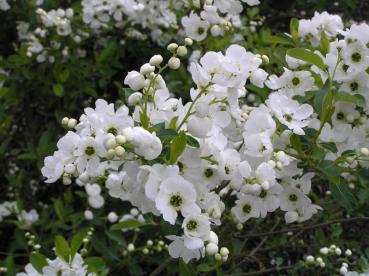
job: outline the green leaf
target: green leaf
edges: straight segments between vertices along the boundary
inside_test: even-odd
[[[199,272],[208,272],[213,270],[214,268],[210,266],[210,265],[206,263],[203,263],[201,264],[196,267],[196,271]]]
[[[106,47],[104,47],[104,48],[98,56],[97,59],[97,63],[102,63],[106,61],[110,58],[114,56],[118,49],[118,45],[117,41],[113,40],[110,40],[110,41]]]
[[[173,129],[159,129],[159,130],[156,134],[158,138],[162,141],[165,139],[171,139],[177,136],[178,134],[179,133],[175,130]]]
[[[33,267],[40,273],[42,273],[43,266],[44,267],[48,265],[48,264],[47,260],[45,256],[39,253],[32,253],[30,257],[30,261]]]
[[[71,261],[70,260],[70,252],[71,252],[67,241],[61,236],[59,235],[58,234],[55,238],[55,252],[57,256],[62,258],[63,259],[67,262]]]
[[[341,168],[337,165],[336,165],[334,161],[327,160],[323,160],[319,163],[318,168],[322,173],[328,177],[330,177],[339,176],[341,172]]]
[[[61,84],[57,84],[53,86],[53,91],[55,95],[60,97],[63,96],[64,96],[64,89],[62,85]]]
[[[181,259],[179,259],[179,275],[182,276],[192,276],[197,275],[197,274],[194,268],[189,264],[183,263],[185,262]]]
[[[77,234],[73,236],[71,243],[70,250],[71,259],[73,260],[74,257],[77,252],[81,246],[84,238],[86,234],[84,233],[77,233]]]
[[[199,148],[200,146],[199,142],[198,141],[198,140],[193,137],[189,135],[186,135],[186,141],[188,145],[192,147]]]
[[[130,228],[136,228],[141,227],[145,225],[147,225],[135,220],[127,220],[122,222],[121,222],[117,224],[112,225],[110,228],[110,230],[120,230]]]
[[[349,211],[353,209],[354,204],[356,200],[354,196],[349,189],[346,183],[342,181],[341,182],[341,177],[340,180],[335,183],[330,182],[330,190],[335,201],[335,202]]]
[[[320,49],[324,56],[325,55],[329,52],[329,50],[330,45],[329,41],[326,36],[325,32],[323,31],[321,34],[320,45]]]
[[[338,150],[336,144],[333,142],[328,142],[326,143],[320,143],[321,146],[326,149],[334,153],[337,153]]]
[[[66,68],[59,76],[59,81],[63,83],[67,81],[70,75],[70,72],[68,68]]]
[[[292,18],[290,22],[290,33],[292,37],[292,40],[297,44],[299,41],[298,34],[299,24],[299,20],[296,18]]]
[[[184,131],[181,131],[178,136],[175,137],[172,141],[170,145],[170,158],[169,163],[171,164],[175,164],[177,160],[184,151],[186,146],[186,135]]]
[[[321,57],[318,55],[312,52],[302,48],[295,48],[287,50],[287,55],[291,56],[292,57],[306,62],[310,64],[312,64],[316,66],[324,71],[326,71],[326,68],[324,63]]]
[[[149,119],[148,117],[144,112],[140,111],[139,114],[140,118],[140,122],[141,122],[143,128],[147,129],[149,125]]]
[[[89,257],[84,259],[84,263],[87,265],[89,273],[98,273],[105,268],[105,263],[103,259],[98,257]]]

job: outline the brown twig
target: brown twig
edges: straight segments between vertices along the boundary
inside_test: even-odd
[[[229,274],[226,276],[244,276],[255,275],[259,275],[268,273],[273,272],[277,272],[290,269],[294,267],[293,265],[289,266],[284,266],[273,268],[271,268],[263,270],[251,272],[241,273],[235,273]]]
[[[247,238],[258,237],[262,237],[281,234],[291,232],[301,231],[305,231],[314,229],[328,226],[334,224],[342,223],[359,222],[369,222],[369,217],[357,217],[355,218],[339,219],[324,223],[314,224],[316,225],[310,225],[302,227],[296,227],[277,231],[273,231],[261,233],[250,234],[242,236],[238,236],[236,237]]]

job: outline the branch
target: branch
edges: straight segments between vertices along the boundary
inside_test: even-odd
[[[316,225],[310,225],[302,227],[296,227],[283,230],[260,233],[250,234],[242,236],[236,236],[239,237],[245,238],[258,237],[262,237],[281,234],[291,232],[301,231],[305,231],[314,229],[328,226],[334,224],[342,223],[363,222],[369,222],[369,217],[357,217],[355,218],[339,219],[324,223],[314,224]]]
[[[152,272],[151,272],[150,276],[162,275],[161,274],[161,273],[172,260],[173,259],[169,258],[167,259],[159,266]]]
[[[277,272],[290,269],[294,267],[293,265],[289,266],[284,266],[273,268],[257,271],[252,272],[240,273],[233,273],[229,275],[236,276],[244,276],[255,275],[259,275],[272,272]]]

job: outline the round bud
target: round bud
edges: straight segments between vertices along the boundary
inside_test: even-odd
[[[173,57],[171,57],[168,62],[169,67],[174,70],[177,70],[179,68],[181,63],[179,58]]]
[[[339,256],[343,253],[342,252],[340,248],[336,248],[335,250],[335,254]]]
[[[345,275],[348,271],[346,267],[342,266],[339,271],[341,275]]]
[[[68,117],[64,117],[61,122],[64,127],[67,127],[69,120],[69,118]]]
[[[316,259],[312,256],[310,255],[306,257],[306,261],[309,263],[313,263],[315,260]]]
[[[159,66],[163,61],[163,57],[160,55],[155,55],[152,57],[151,58],[149,62],[152,66]]]
[[[178,48],[178,44],[174,43],[170,43],[167,47],[167,50],[171,51],[169,52],[173,52]]]
[[[67,126],[69,129],[73,129],[77,124],[77,120],[73,118],[72,118],[68,120]]]
[[[134,92],[136,93],[132,93],[128,98],[128,104],[129,106],[133,106],[137,105],[140,101],[142,97],[142,93],[138,92]]]
[[[111,223],[115,223],[118,219],[118,217],[116,213],[115,212],[111,212],[107,215],[109,216],[107,217],[109,222]]]
[[[243,224],[241,223],[239,223],[236,225],[236,229],[240,231],[243,229]]]
[[[127,249],[129,252],[133,252],[135,249],[135,248],[134,244],[130,243],[130,245],[129,243]]]
[[[92,220],[94,217],[93,213],[89,210],[87,210],[84,212],[84,216],[86,220]]]
[[[320,253],[323,255],[327,255],[329,253],[329,249],[326,247],[324,247],[320,249]]]
[[[185,40],[184,41],[186,46],[192,46],[193,42],[194,41],[190,38],[185,38]]]
[[[127,142],[127,140],[125,136],[123,135],[117,135],[116,138],[116,142],[120,145],[121,145]]]
[[[155,66],[153,66],[148,63],[145,63],[147,64],[142,65],[140,69],[140,73],[144,75],[149,75],[151,73],[155,71]]]
[[[360,153],[365,156],[369,156],[369,149],[364,147],[362,148],[360,148]]]
[[[125,149],[121,146],[117,146],[115,149],[115,154],[120,157],[122,157],[125,153]]]
[[[211,256],[216,254],[217,252],[218,254],[218,246],[214,243],[210,243],[206,245],[206,253]]]
[[[186,56],[188,52],[186,47],[184,46],[179,46],[177,49],[177,55],[181,57]]]
[[[229,255],[229,251],[228,248],[224,247],[223,246],[220,250],[220,253],[222,257],[227,256]]]
[[[130,211],[130,213],[131,215],[136,217],[137,216],[139,215],[139,211],[135,208],[132,208]]]

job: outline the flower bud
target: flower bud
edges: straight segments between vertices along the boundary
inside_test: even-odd
[[[171,57],[168,62],[169,67],[174,70],[177,70],[179,68],[181,63],[179,58],[173,57]]]
[[[151,58],[149,62],[152,66],[159,66],[163,61],[163,57],[160,55],[155,55],[152,57]]]

